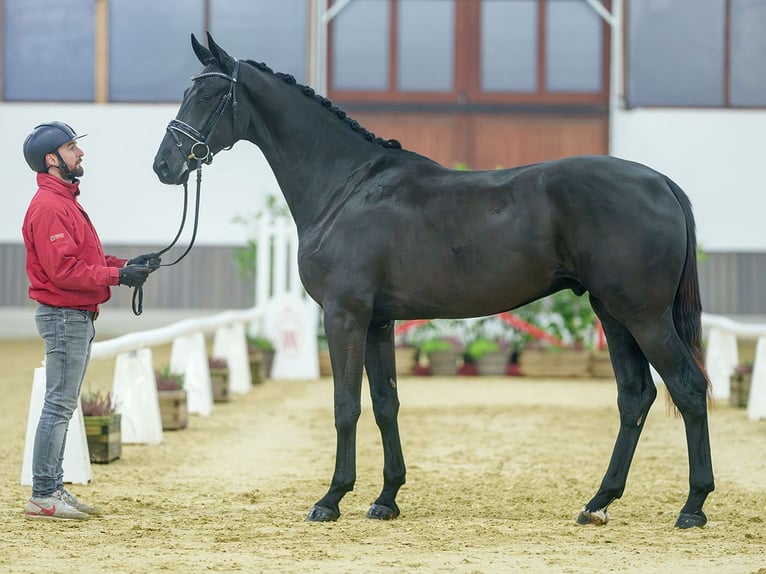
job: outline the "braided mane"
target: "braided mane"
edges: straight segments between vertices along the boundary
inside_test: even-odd
[[[298,83],[292,75],[279,72],[274,72],[269,66],[262,62],[258,62],[251,60],[244,61],[260,70],[269,73],[300,90],[306,96],[316,101],[324,108],[333,113],[345,123],[354,131],[359,133],[366,140],[377,144],[386,148],[401,149],[401,145],[399,141],[392,139],[387,140],[379,137],[365,128],[357,121],[347,115],[346,112],[336,106],[327,98],[316,93],[311,87]]]

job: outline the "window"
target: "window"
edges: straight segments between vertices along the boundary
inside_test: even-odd
[[[256,0],[210,0],[210,31],[214,38],[228,53],[237,58],[254,60],[265,63],[275,71],[291,74],[301,83],[307,82],[308,38],[308,6],[306,0]]]
[[[201,1],[193,2],[186,0],[132,0],[128,2],[109,2],[109,100],[118,102],[133,101],[163,101],[167,102],[180,100],[184,89],[189,86],[189,78],[200,70],[200,65],[190,46],[190,33],[194,32],[199,39],[204,25],[204,6]]]
[[[628,106],[695,106],[706,107],[749,106],[766,106],[766,36],[762,33],[766,26],[766,3],[759,0],[630,0],[626,16],[627,38],[627,62],[626,89]]]
[[[51,2],[44,0],[5,0],[0,5],[4,9],[3,20],[3,46],[4,100],[46,101],[92,101],[94,96],[94,13],[92,0],[68,0],[64,2]]]
[[[568,103],[605,104],[607,100],[605,53],[608,27],[585,0],[352,0],[332,22],[330,34],[331,65],[329,79],[331,97],[341,100],[377,102],[484,103]]]

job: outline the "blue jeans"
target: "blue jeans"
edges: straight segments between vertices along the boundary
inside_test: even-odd
[[[95,332],[92,319],[87,312],[74,309],[54,307],[40,304],[36,312],[35,319],[39,333],[45,344],[45,362],[46,388],[44,402],[35,437],[32,464],[33,484],[32,495],[36,497],[48,496],[63,487],[63,462],[68,424],[78,404],[81,386],[89,360],[91,345]]]

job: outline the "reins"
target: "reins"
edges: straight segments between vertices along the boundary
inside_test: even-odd
[[[193,246],[195,241],[198,228],[201,187],[202,162],[198,162],[198,167],[196,168],[197,178],[195,204],[195,212],[192,236],[188,245],[182,254],[170,263],[161,264],[160,267],[167,267],[172,266],[178,263],[189,253]],[[186,223],[188,208],[188,183],[184,183],[184,202],[181,221],[178,231],[171,243],[156,253],[157,256],[161,256],[175,246],[181,235]],[[136,286],[134,290],[132,298],[132,310],[135,316],[140,316],[143,311],[143,286]]]

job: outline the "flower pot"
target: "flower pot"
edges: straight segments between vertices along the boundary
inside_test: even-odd
[[[417,351],[415,347],[409,346],[396,346],[395,351],[396,373],[399,375],[414,375],[417,362]]]
[[[89,451],[90,461],[96,463],[108,463],[121,457],[121,414],[113,413],[113,414],[101,416],[83,416],[86,436]]]
[[[524,349],[520,356],[520,366],[521,374],[525,376],[556,378],[588,378],[590,374],[590,353],[584,350],[570,349]]]
[[[458,370],[457,363],[458,354],[457,351],[451,350],[445,350],[443,351],[433,351],[428,356],[428,360],[431,374],[437,376],[447,376],[456,375]]]
[[[186,390],[158,390],[158,397],[161,415],[163,430],[177,430],[186,428],[188,423],[187,396]]]
[[[504,376],[506,373],[506,369],[508,361],[508,357],[506,353],[501,351],[495,352],[487,352],[476,359],[478,374],[484,376]]]
[[[595,351],[591,354],[590,365],[591,376],[594,378],[615,378],[608,351],[604,350],[605,351]]]
[[[252,385],[257,385],[263,382],[261,362],[261,357],[257,354],[251,354],[249,357],[250,368],[251,382]]]
[[[328,349],[324,349],[318,352],[319,369],[319,373],[321,377],[332,377],[332,370],[330,356]]]
[[[229,387],[229,368],[210,368],[210,376],[213,398],[213,403],[229,402],[230,398]]]
[[[730,391],[729,402],[732,407],[743,408],[747,407],[751,384],[752,374],[748,373],[739,373],[730,377]]]

